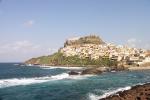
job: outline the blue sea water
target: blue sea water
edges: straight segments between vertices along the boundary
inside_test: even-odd
[[[72,69],[51,68],[43,68],[32,66],[27,66],[17,65],[13,63],[1,63],[0,66],[0,100],[97,100],[103,96],[104,96],[115,91],[129,88],[131,86],[144,83],[150,82],[150,70],[140,71],[128,71],[108,73],[104,73],[100,75],[74,76],[70,76],[66,73]]]

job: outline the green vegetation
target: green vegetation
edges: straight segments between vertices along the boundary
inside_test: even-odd
[[[116,61],[112,61],[108,58],[107,57],[105,58],[98,59],[96,60],[88,58],[80,58],[76,55],[77,56],[67,56],[69,57],[63,56],[63,54],[59,52],[56,52],[58,53],[54,53],[53,55],[48,56],[44,56],[36,58],[32,58],[32,59],[27,61],[26,63],[29,64],[42,64],[49,65],[60,66],[58,65],[65,66],[116,66],[117,62]]]

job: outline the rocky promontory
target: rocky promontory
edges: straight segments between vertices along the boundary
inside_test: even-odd
[[[128,67],[138,67],[149,66],[150,64],[150,52],[143,49],[131,48],[126,46],[120,45],[115,45],[111,43],[105,43],[99,36],[93,35],[88,35],[90,36],[79,37],[67,39],[64,43],[64,46],[58,50],[59,51],[55,53],[47,56],[43,56],[35,58],[30,59],[25,62],[25,64],[35,65],[54,66],[76,67],[108,67],[110,68],[118,71],[126,69]],[[124,67],[127,66],[126,68]]]
[[[111,95],[105,98],[99,99],[100,100],[150,100],[150,83],[146,83],[148,84],[134,86],[129,90],[122,91],[117,93],[113,95]]]
[[[64,42],[64,47],[59,49],[58,52],[55,53],[51,55],[38,57],[36,58],[32,58],[26,61],[25,64],[38,65],[52,66],[56,66],[77,67],[95,67],[112,66],[116,66],[117,62],[108,58],[108,56],[104,57],[101,57],[95,53],[94,52],[90,54],[90,51],[88,51],[88,48],[91,48],[93,52],[94,51],[98,51],[97,52],[99,51],[94,49],[97,49],[93,47],[104,45],[107,44],[98,36],[94,35],[90,35],[88,36],[76,38],[67,39],[65,43]]]

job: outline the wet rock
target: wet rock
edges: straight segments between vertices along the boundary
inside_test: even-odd
[[[103,72],[98,68],[88,68],[90,69],[86,69],[81,72],[81,75],[92,74],[101,74]]]
[[[98,100],[150,100],[150,83],[149,83],[142,85],[138,85],[133,87],[129,90],[123,91],[124,92],[119,92],[114,95],[111,95],[105,98],[101,99]]]
[[[71,71],[67,74],[72,75],[79,75],[79,72],[73,71]]]

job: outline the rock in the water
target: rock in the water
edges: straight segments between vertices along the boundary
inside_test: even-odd
[[[98,68],[88,68],[90,69],[86,69],[81,72],[81,75],[92,74],[101,74],[103,72]]]
[[[150,83],[148,83],[143,85],[138,85],[133,87],[129,90],[128,90],[121,92],[116,93],[116,95],[112,95],[105,98],[99,100],[150,100]]]
[[[79,73],[75,71],[71,71],[67,74],[72,75],[79,75]]]

